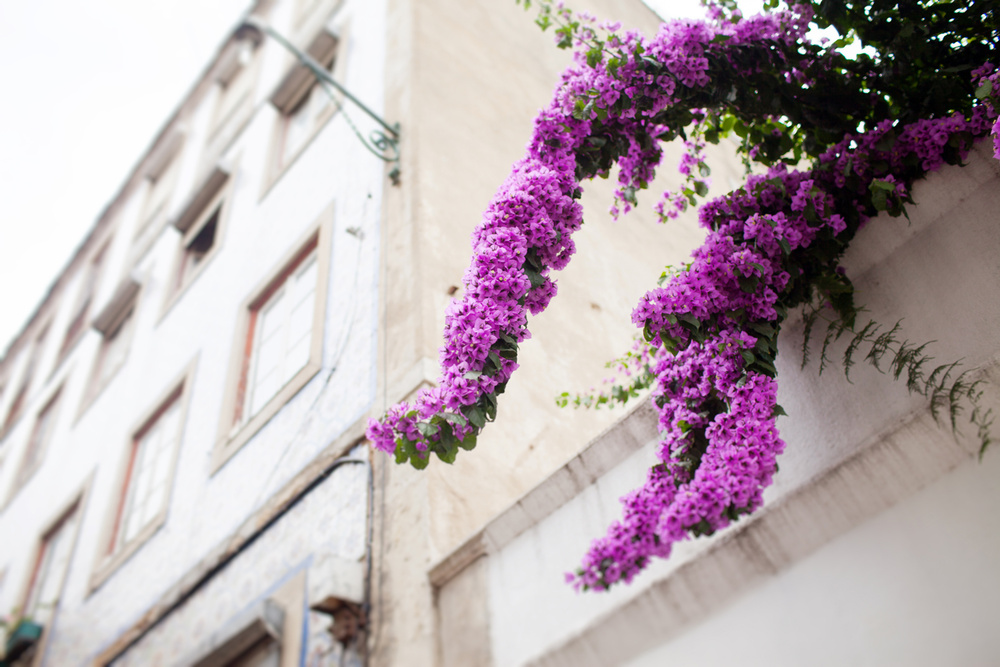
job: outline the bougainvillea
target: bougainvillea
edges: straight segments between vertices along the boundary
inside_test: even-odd
[[[624,517],[595,542],[571,580],[578,587],[600,589],[631,578],[655,556],[667,557],[676,541],[714,532],[759,507],[785,444],[778,435],[775,366],[778,331],[791,308],[820,301],[844,327],[852,327],[857,313],[851,283],[837,262],[859,228],[876,213],[903,214],[912,181],[944,164],[960,164],[976,138],[993,133],[1000,157],[1000,81],[989,60],[994,46],[964,37],[949,48],[962,56],[947,74],[946,101],[908,102],[919,76],[904,85],[867,55],[848,60],[838,49],[843,44],[817,45],[805,38],[815,10],[808,3],[746,19],[726,6],[712,8],[710,20],[666,22],[651,40],[542,1],[538,21],[541,28],[555,27],[559,46],[577,46],[574,65],[565,72],[551,104],[539,114],[527,152],[492,200],[473,236],[473,261],[463,280],[466,291],[447,310],[440,384],[370,423],[367,433],[376,447],[422,469],[432,454],[452,463],[459,448],[473,449],[478,432],[496,416],[498,398],[516,367],[518,345],[530,336],[526,318],[544,309],[557,291],[550,272],[564,268],[574,252],[572,236],[582,223],[580,182],[619,167],[614,213],[630,210],[661,160],[660,143],[682,137],[687,149],[679,169],[686,180],[679,191],[665,194],[656,208],[667,219],[707,194],[708,171],[700,152],[730,132],[740,138],[744,160],[764,167],[740,189],[701,206],[698,218],[709,234],[686,267],[664,275],[663,284],[645,295],[632,315],[648,344],[629,359],[652,387],[661,435],[658,459],[644,485],[623,499]],[[898,113],[916,107],[921,117]]]

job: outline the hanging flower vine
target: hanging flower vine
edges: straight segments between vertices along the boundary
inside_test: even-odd
[[[974,3],[960,16],[938,17],[930,1],[898,9],[892,34],[874,34],[884,18],[826,3],[804,4],[744,19],[729,2],[710,7],[710,20],[666,22],[651,40],[542,0],[537,21],[543,29],[554,28],[559,47],[576,47],[575,62],[564,74],[551,104],[539,114],[527,152],[495,195],[473,235],[473,260],[463,279],[464,294],[447,309],[439,386],[420,392],[413,404],[398,404],[368,427],[373,446],[421,469],[433,453],[449,464],[496,415],[498,398],[517,366],[518,345],[530,336],[526,316],[541,312],[557,292],[551,273],[564,268],[575,251],[572,234],[582,226],[581,181],[619,169],[613,213],[630,210],[660,164],[662,142],[682,138],[687,148],[680,167],[685,184],[662,197],[656,208],[666,220],[707,194],[708,168],[700,154],[705,145],[733,133],[741,140],[743,161],[766,169],[731,194],[700,205],[699,221],[710,233],[684,269],[666,274],[660,286],[645,295],[632,314],[646,341],[623,364],[636,374],[612,399],[620,402],[652,385],[661,436],[658,458],[644,485],[623,499],[624,516],[594,543],[570,581],[579,588],[604,590],[618,581],[628,582],[655,556],[668,557],[675,542],[718,530],[759,507],[785,444],[778,434],[775,367],[778,332],[790,309],[805,306],[810,325],[819,316],[830,320],[827,339],[847,333],[872,346],[875,364],[889,353],[910,386],[938,406],[942,399],[970,401],[983,448],[989,443],[990,413],[978,407],[978,386],[947,367],[924,372],[925,356],[873,325],[859,326],[851,283],[838,261],[860,227],[878,212],[903,215],[913,181],[944,164],[961,164],[975,139],[991,133],[1000,159],[1000,76],[993,66],[998,20],[988,3]],[[811,22],[836,25],[846,37],[828,45],[812,44],[805,36]],[[938,57],[939,69],[899,73],[893,57]],[[840,50],[855,35],[883,56],[848,58]],[[919,41],[905,31],[922,30]]]

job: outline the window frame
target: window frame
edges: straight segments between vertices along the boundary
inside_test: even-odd
[[[267,423],[315,376],[322,366],[323,334],[325,326],[330,270],[334,203],[331,203],[310,228],[282,257],[249,294],[239,307],[222,405],[218,433],[212,457],[210,474],[214,474]],[[242,412],[246,397],[241,385],[245,384],[254,349],[251,326],[256,307],[265,304],[268,295],[278,289],[312,251],[315,246],[317,269],[317,282],[314,292],[315,305],[308,359],[304,365],[267,400],[255,414],[243,418],[238,412]]]
[[[44,356],[44,348],[51,330],[54,318],[50,318],[40,329],[39,333],[33,337],[27,360],[17,390],[12,401],[9,405],[4,420],[0,426],[0,441],[6,438],[15,428],[23,415],[28,396],[33,383],[34,376],[39,373],[40,364]]]
[[[196,356],[178,377],[168,384],[166,390],[162,391],[129,430],[121,455],[117,473],[111,491],[101,532],[99,536],[96,556],[89,583],[89,593],[93,592],[160,530],[165,523],[169,513],[179,454],[182,447],[187,422],[191,391],[197,365]],[[177,434],[167,461],[166,492],[162,506],[145,525],[141,526],[135,535],[129,541],[119,541],[117,532],[124,514],[131,486],[134,459],[142,439],[163,415],[177,405]]]
[[[87,319],[94,305],[103,273],[108,261],[108,257],[113,239],[104,239],[95,252],[87,260],[85,268],[84,283],[79,286],[71,319],[66,329],[55,363],[55,368],[59,367],[87,331]]]
[[[144,237],[155,238],[162,226],[167,222],[170,211],[170,204],[176,190],[182,164],[183,151],[185,142],[185,132],[181,129],[175,129],[168,139],[162,144],[162,148],[153,155],[142,179],[145,189],[133,236],[136,243]],[[160,202],[156,203],[155,196],[161,186],[165,189]]]
[[[110,301],[91,323],[91,327],[101,334],[102,338],[91,367],[77,413],[76,420],[82,416],[104,391],[125,364],[131,347],[131,341],[135,331],[142,286],[129,276],[116,290]],[[101,377],[110,344],[119,336],[124,336],[118,343],[125,346],[121,361],[116,369],[106,376]]]
[[[61,600],[73,562],[80,535],[89,490],[93,475],[91,474],[83,484],[52,516],[55,517],[44,523],[31,551],[30,564],[18,596],[18,609],[25,610],[30,597],[32,595],[47,537],[75,515],[76,523],[69,548],[66,569],[63,573],[54,605],[53,618]],[[31,664],[37,665],[42,664],[51,624],[51,620],[43,626],[42,633],[35,645],[35,654]]]
[[[202,166],[211,165],[253,117],[254,101],[262,58],[259,51],[260,39],[257,33],[250,33],[245,37],[237,40],[229,46],[221,58],[214,77],[216,95],[213,101],[201,162]],[[233,92],[235,83],[240,89],[237,100],[231,101],[229,97]]]
[[[289,154],[285,156],[284,143],[290,121],[295,111],[303,102],[307,103],[314,90],[322,88],[312,73],[289,55],[292,60],[288,71],[269,98],[276,113],[276,119],[272,133],[261,194],[261,200],[290,169],[337,113],[343,102],[343,96],[338,93],[318,116],[301,143]],[[350,42],[349,26],[345,25],[335,30],[327,25],[319,30],[304,50],[318,62],[329,70],[332,77],[339,82],[344,81],[347,70],[347,55]],[[324,46],[330,39],[334,44],[327,53]],[[331,64],[324,64],[328,58]]]
[[[49,396],[36,413],[35,421],[25,446],[20,456],[20,460],[4,505],[8,506],[42,466],[57,426],[61,405],[62,394],[65,384],[60,384]],[[44,433],[39,434],[42,424],[43,415],[46,419]]]
[[[162,319],[208,266],[219,251],[224,241],[228,218],[230,214],[237,175],[235,165],[220,163],[207,174],[202,183],[194,192],[172,224],[182,234],[175,254],[160,318]],[[188,269],[189,247],[214,217],[216,226],[212,245],[195,266]]]
[[[303,649],[307,596],[305,571],[299,571],[273,589],[264,597],[228,620],[204,642],[181,659],[180,663],[194,667],[231,667],[238,660],[246,657],[250,650],[264,641],[274,642],[279,648],[279,667],[294,667],[299,665]]]

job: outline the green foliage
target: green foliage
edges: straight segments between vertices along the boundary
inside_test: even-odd
[[[1000,34],[1000,15],[993,0],[948,3],[937,0],[913,0],[903,3],[880,1],[813,0],[814,21],[820,28],[833,27],[840,36],[826,45],[769,43],[765,49],[747,46],[725,52],[706,50],[714,80],[706,87],[680,90],[682,102],[663,111],[656,123],[671,128],[655,140],[702,138],[711,144],[733,134],[740,140],[740,153],[745,165],[799,164],[802,159],[812,160],[847,133],[859,133],[888,118],[904,123],[971,111],[971,99],[987,97],[994,91],[974,88],[968,73],[996,56],[995,35]],[[544,30],[555,25],[560,47],[583,46],[590,64],[605,61],[611,74],[622,61],[635,60],[652,77],[668,74],[665,65],[639,51],[632,54],[608,45],[617,43],[611,36],[599,37],[598,30],[552,0],[516,0],[527,9],[538,6],[537,22]],[[577,168],[581,179],[607,172],[620,148],[611,141]],[[797,62],[801,68],[801,79],[781,82],[770,74],[784,62]],[[876,189],[874,210],[900,211],[887,191]],[[642,108],[651,102],[640,97],[620,99],[616,106]],[[694,205],[700,193],[693,175],[684,191]],[[592,100],[581,99],[578,114],[601,113]],[[855,42],[863,49],[856,56],[846,57],[840,49]],[[759,72],[755,75],[738,74],[733,66]],[[732,13],[734,3],[715,3]],[[948,161],[958,163],[958,147]],[[781,4],[773,0],[766,5],[773,10]],[[705,113],[693,114],[690,109],[703,109]]]
[[[991,432],[995,420],[993,410],[983,404],[983,379],[973,379],[971,370],[960,371],[962,364],[961,360],[935,365],[927,350],[936,341],[931,341],[916,345],[901,337],[901,321],[888,329],[871,319],[859,327],[836,315],[828,318],[824,312],[830,309],[818,304],[811,304],[803,310],[806,326],[803,339],[803,368],[807,365],[812,333],[815,324],[819,319],[827,323],[820,356],[820,375],[834,360],[831,356],[831,343],[846,336],[848,341],[841,360],[848,381],[858,352],[864,352],[864,361],[881,373],[892,376],[894,380],[904,382],[908,392],[926,398],[934,420],[940,424],[947,424],[957,437],[959,431],[959,418],[964,411],[969,410],[969,423],[975,427],[980,459],[992,442]]]
[[[662,134],[636,137],[643,151],[679,137],[689,143],[693,166],[680,190],[682,206],[694,206],[707,195],[708,166],[701,157],[701,145],[732,137],[739,141],[738,152],[747,170],[781,164],[825,169],[817,158],[847,134],[860,134],[892,119],[898,126],[924,119],[970,114],[974,101],[998,96],[991,85],[974,86],[969,73],[987,61],[996,61],[1000,16],[995,0],[950,1],[912,0],[902,3],[889,0],[811,0],[817,27],[833,27],[839,36],[827,44],[771,42],[724,49],[705,48],[712,79],[706,87],[678,87],[679,102],[664,109],[652,121]],[[910,189],[896,187],[922,177],[925,171],[915,155],[899,170],[878,162],[869,166],[875,177],[862,179],[849,162],[842,173],[845,183],[830,205],[846,219],[847,233],[835,235],[824,228],[807,251],[785,248],[791,282],[781,299],[778,325],[791,308],[804,307],[803,366],[809,361],[811,337],[818,322],[826,322],[819,354],[820,373],[832,363],[831,351],[838,340],[848,339],[841,363],[848,378],[860,352],[877,369],[905,382],[909,391],[927,397],[936,420],[946,418],[953,428],[965,408],[977,430],[982,452],[989,444],[993,412],[981,404],[981,385],[957,370],[958,363],[929,367],[928,347],[899,340],[899,326],[886,330],[872,321],[858,327],[853,285],[839,268],[839,261],[863,219],[884,212],[892,216],[906,215]],[[603,62],[611,75],[628,60],[651,78],[670,75],[665,65],[644,54],[641,46],[628,53],[612,35],[605,35],[551,0],[516,0],[527,8],[538,6],[538,24],[544,29],[555,26],[561,48],[582,47],[591,67]],[[577,100],[576,116],[591,118],[592,141],[577,155],[577,179],[605,176],[630,146],[605,120],[629,108],[655,108],[653,99],[623,96],[609,109],[600,108],[598,90]],[[556,402],[563,406],[592,407],[622,405],[652,385],[649,365],[632,365],[633,374],[608,392],[560,395]],[[765,323],[743,322],[743,326],[760,339],[757,347],[743,354],[749,368],[773,376],[778,332],[753,329]],[[947,146],[944,161],[957,165],[972,136],[956,136]],[[715,324],[688,316],[676,321],[696,340]],[[786,81],[772,74],[789,62],[797,63],[801,76]],[[760,278],[753,272],[738,277],[742,290],[754,292]],[[640,185],[623,190],[624,200],[635,206]],[[736,3],[727,0],[713,3],[732,18]],[[888,151],[897,139],[890,129],[878,148]],[[853,43],[862,49],[854,56],[843,55],[842,48]],[[674,352],[678,341],[661,339],[667,352]],[[807,220],[820,218],[812,203],[805,212]],[[657,340],[659,333],[648,329],[643,332],[646,341]],[[860,212],[851,199],[862,192]],[[766,7],[774,10],[784,3],[768,0]],[[779,186],[781,181],[760,183],[759,188]],[[719,36],[720,48],[728,38]]]

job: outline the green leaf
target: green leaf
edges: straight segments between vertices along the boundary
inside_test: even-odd
[[[886,211],[888,208],[887,197],[888,193],[882,189],[872,189],[872,203],[877,211]]]
[[[699,196],[705,197],[708,193],[708,188],[706,184],[702,181],[695,181],[694,184],[695,186],[695,190]]]
[[[485,425],[486,421],[486,417],[481,407],[477,405],[473,405],[471,406],[467,406],[465,413],[470,423],[478,429],[482,429]]]
[[[430,462],[429,453],[422,453],[416,452],[410,458],[410,462],[413,468],[419,470],[424,470]]]
[[[466,435],[463,439],[458,441],[458,446],[467,451],[471,451],[476,447],[477,441],[477,434],[473,432]]]
[[[681,342],[680,339],[668,335],[664,332],[660,332],[660,338],[665,350],[671,354],[676,354]]]
[[[598,42],[596,45],[587,51],[586,56],[587,63],[589,67],[594,68],[602,61],[603,54],[603,50],[601,47],[601,42]]]
[[[776,403],[772,412],[772,417],[784,416],[788,416],[788,413],[784,410],[782,406]]]
[[[464,426],[468,423],[466,418],[462,415],[458,413],[446,412],[440,414],[441,418],[447,422],[460,426]]]
[[[643,329],[643,333],[644,339],[648,342],[652,342],[658,336],[653,330],[651,321],[647,320],[644,325]]]
[[[400,464],[405,463],[409,457],[404,438],[399,438],[396,440],[395,457],[395,463]]]
[[[417,422],[417,429],[423,436],[428,438],[438,434],[440,430],[439,426],[430,423],[424,422]]]
[[[755,275],[747,276],[737,275],[737,279],[741,290],[746,293],[754,293],[759,283],[759,278]]]
[[[697,317],[690,313],[681,313],[677,315],[677,319],[689,326],[687,327],[697,331],[701,326],[702,322]]]
[[[545,278],[540,273],[525,265],[524,269],[526,276],[529,278],[532,289],[538,287],[545,283]]]
[[[456,459],[459,446],[457,441],[452,440],[451,443],[444,447],[436,449],[435,452],[441,461],[447,464],[453,464]]]
[[[993,93],[993,85],[991,81],[987,80],[975,90],[975,95],[977,99],[984,100],[988,97]]]

